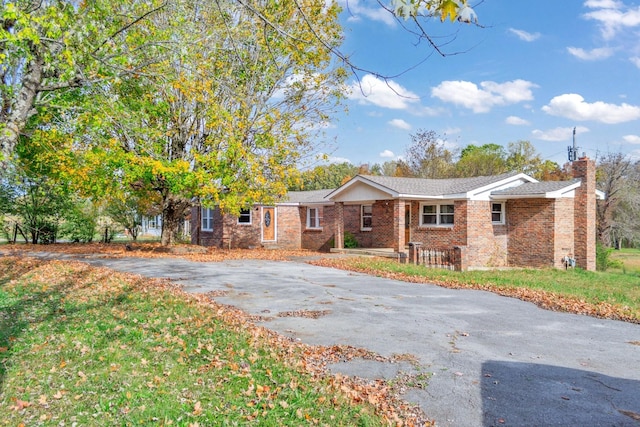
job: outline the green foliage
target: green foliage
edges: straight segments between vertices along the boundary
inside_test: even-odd
[[[31,171],[10,165],[4,172],[0,180],[0,214],[10,216],[14,219],[20,233],[26,241],[30,241],[34,244],[39,243],[50,243],[55,242],[60,221],[71,205],[70,193],[64,184],[45,176],[37,176]]]
[[[501,145],[495,144],[485,144],[481,146],[477,146],[470,144],[461,151],[461,155],[455,167],[457,177],[471,177],[497,175],[508,172],[507,157],[507,153]]]
[[[302,191],[328,189],[336,189],[349,179],[358,174],[358,167],[346,162],[341,163],[333,163],[326,165],[321,165],[309,170],[302,172],[299,181],[290,185],[289,190],[296,191]]]
[[[73,242],[78,242],[85,243],[92,242],[96,234],[97,220],[96,211],[84,203],[77,203],[65,217],[65,221],[61,227],[61,234]]]
[[[596,267],[597,271],[606,271],[610,268],[620,269],[624,266],[621,261],[613,259],[611,256],[614,249],[606,246],[598,242],[596,246]]]
[[[344,247],[347,248],[356,248],[360,245],[359,244],[355,237],[351,232],[345,230],[344,235]]]

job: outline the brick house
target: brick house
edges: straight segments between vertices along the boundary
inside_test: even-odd
[[[221,215],[218,209],[194,209],[192,216],[192,243],[224,247],[274,247],[291,249],[338,250],[344,247],[344,237],[347,231],[364,248],[392,248],[395,252],[404,253],[409,242],[419,242],[424,246],[439,248],[457,248],[462,252],[461,268],[518,266],[539,267],[563,267],[563,257],[573,257],[580,268],[595,270],[595,252],[596,196],[603,196],[595,187],[595,163],[586,157],[572,163],[573,180],[539,182],[525,174],[514,172],[496,176],[452,179],[423,179],[358,175],[337,189],[289,193],[287,199],[272,206],[257,205],[236,217]]]

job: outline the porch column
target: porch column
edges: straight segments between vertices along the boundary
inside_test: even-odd
[[[344,202],[338,202],[334,204],[335,210],[334,231],[335,229],[334,238],[334,248],[339,249],[344,249]]]
[[[393,234],[393,249],[397,252],[405,252],[405,201],[397,199],[394,202],[393,216],[394,218],[393,225],[394,223]]]

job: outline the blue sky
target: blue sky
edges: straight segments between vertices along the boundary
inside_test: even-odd
[[[621,152],[640,161],[640,5],[627,0],[482,0],[470,1],[483,28],[472,25],[431,20],[425,28],[450,56],[441,57],[424,43],[416,45],[416,40],[373,0],[340,0],[345,10],[341,16],[346,35],[342,50],[357,66],[391,78],[386,82],[366,72],[359,73],[360,86],[354,78],[350,79],[351,92],[346,103],[350,112],[336,117],[326,130],[334,148],[328,153],[333,161],[348,161],[354,164],[380,163],[403,156],[410,141],[410,135],[421,129],[434,131],[443,136],[451,148],[494,143],[503,145],[520,140],[529,140],[543,157],[563,165],[575,126],[578,151],[596,159],[612,152]]]

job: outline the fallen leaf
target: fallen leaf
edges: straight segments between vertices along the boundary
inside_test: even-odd
[[[195,415],[199,415],[202,414],[203,409],[200,401],[197,401],[194,406],[193,414]]]

